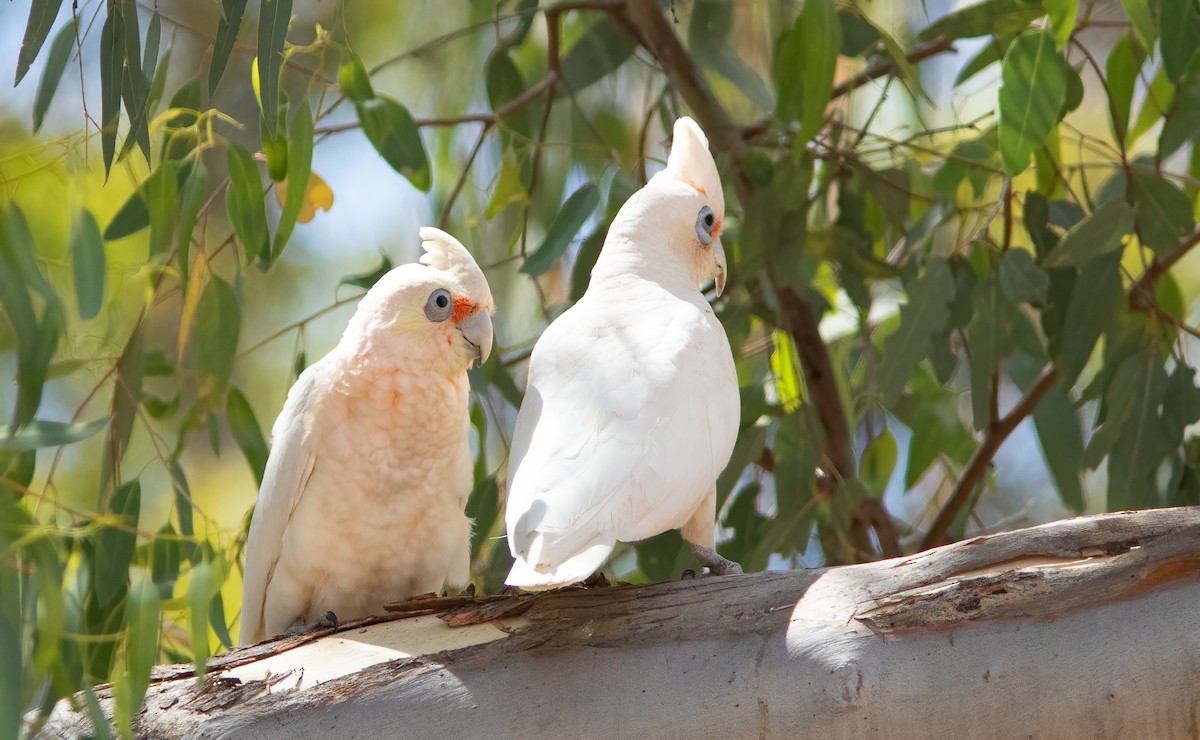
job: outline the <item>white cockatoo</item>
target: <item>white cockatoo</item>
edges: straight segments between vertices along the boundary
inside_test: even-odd
[[[714,278],[718,295],[725,284],[726,258],[719,238],[724,212],[722,185],[704,133],[689,117],[674,124],[673,144],[666,167],[623,205],[613,221],[583,297],[549,326],[532,351],[526,394],[516,422],[508,471],[506,522],[509,547],[516,560],[505,583],[533,591],[584,581],[605,562],[617,541],[638,541],[678,527],[701,563],[717,574],[742,572],[738,565],[719,556],[714,550],[715,481],[732,454],[739,426],[740,398],[734,362],[726,334],[699,287]]]
[[[491,349],[493,300],[485,276],[464,246],[454,237],[436,228],[421,228],[424,253],[419,264],[400,265],[383,276],[364,296],[336,348],[299,375],[273,428],[273,442],[247,540],[240,639],[245,644],[321,621],[328,611],[340,620],[376,614],[385,602],[468,582],[470,522],[463,511],[473,483],[469,435],[469,366],[486,359]]]

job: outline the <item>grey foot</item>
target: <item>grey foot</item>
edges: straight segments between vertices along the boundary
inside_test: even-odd
[[[470,583],[457,595],[462,596],[472,596],[472,597],[476,595],[476,587],[474,583]]]
[[[712,575],[729,575],[742,574],[743,570],[739,564],[720,556],[714,549],[692,544],[691,548],[694,555],[702,566],[706,566]]]
[[[293,635],[300,635],[319,630],[331,628],[336,630],[339,626],[339,621],[336,615],[333,611],[326,611],[325,613],[317,617],[310,622],[304,622],[301,618],[297,618],[288,629],[286,634]]]

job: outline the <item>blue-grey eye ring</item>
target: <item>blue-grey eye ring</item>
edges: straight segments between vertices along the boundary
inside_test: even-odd
[[[439,322],[444,321],[454,314],[452,295],[446,288],[439,288],[431,293],[424,307],[424,313],[428,320],[435,322]]]
[[[712,232],[716,225],[716,218],[711,208],[703,205],[698,214],[695,227],[697,236],[702,245],[708,246],[712,240]]]

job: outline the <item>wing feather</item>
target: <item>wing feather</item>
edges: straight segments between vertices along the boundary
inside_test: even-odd
[[[272,447],[264,473],[263,481],[255,507],[246,546],[240,638],[244,645],[267,638],[264,614],[269,589],[288,524],[315,466],[317,458],[308,423],[310,406],[314,403],[321,363],[316,363],[303,372],[292,388],[272,431]]]
[[[636,541],[684,524],[729,459],[736,436],[739,412],[736,374],[725,334],[706,304],[697,305],[666,294],[648,306],[604,300],[603,311],[587,297],[553,323],[533,350],[526,398],[519,413],[511,451],[506,521],[510,548],[518,563],[507,582],[525,587],[546,588],[582,579],[599,567],[616,541]]]

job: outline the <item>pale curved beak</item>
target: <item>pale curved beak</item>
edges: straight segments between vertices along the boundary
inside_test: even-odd
[[[725,288],[727,271],[726,266],[726,256],[720,238],[714,240],[712,247],[716,270],[715,283],[716,296],[720,297]]]
[[[464,338],[475,350],[480,365],[487,361],[491,351],[493,342],[493,327],[489,311],[480,310],[475,314],[462,321],[459,328]]]

